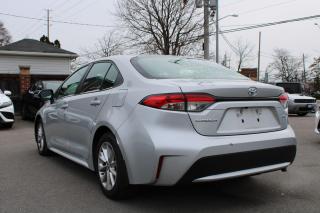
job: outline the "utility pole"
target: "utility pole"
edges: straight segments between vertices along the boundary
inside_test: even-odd
[[[258,57],[258,61],[257,76],[257,81],[260,81],[260,69],[261,55],[261,32],[259,32],[259,44]]]
[[[216,0],[216,6],[215,10],[216,9],[215,13],[216,19],[216,63],[219,63],[219,3],[218,5],[219,0]]]
[[[303,79],[302,79],[305,84],[306,82],[306,73],[305,60],[305,56],[303,53]]]
[[[210,12],[216,10],[216,4],[218,0],[195,0],[196,9],[197,8],[202,8],[203,6],[204,12],[204,36],[203,34],[204,40],[203,46],[204,54],[204,59],[208,60],[210,57],[210,35],[209,31],[210,19]]]
[[[209,18],[210,14],[209,7],[209,0],[204,0],[204,7],[203,5],[204,11],[204,43],[203,47],[204,51],[204,59],[208,60],[210,56],[210,52],[209,48],[210,44],[209,29]]]
[[[47,9],[47,35],[49,41],[50,29],[50,9]]]

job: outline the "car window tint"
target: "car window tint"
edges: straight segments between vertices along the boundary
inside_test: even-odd
[[[64,82],[59,91],[58,96],[59,97],[71,95],[76,93],[76,91],[88,67],[89,66],[86,66],[73,73],[71,77],[70,77]]]
[[[88,74],[86,78],[83,83],[82,88],[82,92],[92,91],[100,89],[106,75],[108,71],[111,64],[107,62],[101,62],[93,65]]]
[[[119,72],[115,65],[111,65],[111,66],[103,82],[103,84],[102,88],[104,89],[116,86],[119,75]]]

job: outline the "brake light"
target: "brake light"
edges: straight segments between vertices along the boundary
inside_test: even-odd
[[[289,100],[287,93],[283,93],[283,94],[279,96],[279,101],[284,108],[287,108],[288,106],[288,98]]]
[[[187,105],[187,111],[196,112],[202,111],[208,107],[209,106],[216,102],[216,100],[213,96],[206,94],[195,94],[189,93],[191,94],[185,94]]]
[[[202,111],[215,102],[217,100],[212,96],[207,94],[201,93],[188,93],[186,94],[178,93],[176,94],[164,94],[152,95],[147,97],[141,101],[141,104],[150,107],[160,109],[176,111],[181,111],[198,112]]]

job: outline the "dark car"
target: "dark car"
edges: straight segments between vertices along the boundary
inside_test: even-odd
[[[54,91],[54,92],[58,89],[62,82],[63,81],[38,81],[32,85],[27,92],[23,95],[21,109],[21,113],[22,119],[26,120],[34,118],[38,110],[42,107],[44,103],[40,100],[39,94],[42,90],[46,89],[50,89]]]

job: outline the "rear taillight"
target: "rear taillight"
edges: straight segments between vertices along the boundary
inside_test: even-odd
[[[283,94],[279,96],[279,101],[284,108],[287,108],[288,106],[288,97],[287,93],[283,93]]]
[[[198,112],[202,111],[215,102],[217,100],[212,96],[207,94],[199,93],[190,93],[184,94],[178,93],[176,94],[164,94],[152,95],[147,97],[141,101],[141,104],[150,107],[160,109],[176,111],[181,111]]]
[[[195,112],[199,112],[204,110],[205,109],[209,106],[216,102],[216,100],[213,96],[206,94],[195,94],[189,93],[191,94],[185,94],[185,96],[187,104],[187,111]]]

